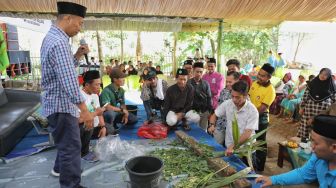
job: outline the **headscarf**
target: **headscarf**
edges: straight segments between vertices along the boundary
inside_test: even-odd
[[[289,81],[292,79],[292,76],[290,72],[289,72],[285,74],[282,80],[285,84]],[[288,80],[286,83],[285,81],[285,77],[289,78],[288,79]]]
[[[325,100],[332,96],[332,95],[336,93],[336,87],[331,76],[332,74],[331,70],[327,68],[323,68],[322,70],[321,68],[319,75],[324,71],[327,72],[328,76],[328,77],[326,80],[322,81],[319,79],[319,76],[316,76],[313,80],[308,83],[307,89],[309,90],[309,94],[310,98],[316,102],[320,102]]]

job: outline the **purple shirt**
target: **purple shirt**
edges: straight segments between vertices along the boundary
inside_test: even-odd
[[[224,78],[221,74],[217,72],[212,72],[214,73],[208,73],[204,75],[202,79],[203,79],[209,83],[211,91],[212,97],[212,105],[213,109],[216,109],[218,105],[218,101],[221,90],[224,88]]]

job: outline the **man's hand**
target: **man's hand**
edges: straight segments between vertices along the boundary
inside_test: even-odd
[[[82,58],[81,57],[85,54],[88,54],[89,52],[89,50],[88,45],[81,45],[78,49],[74,56],[76,56],[74,57],[78,60]]]
[[[209,126],[207,130],[209,134],[213,134],[215,130],[215,124],[214,126],[213,124]]]
[[[145,84],[148,88],[150,85],[150,81],[148,80],[144,80],[144,86]]]
[[[257,184],[258,183],[263,182],[262,186],[260,187],[264,188],[272,185],[272,182],[270,178],[266,176],[261,176],[263,177],[259,177],[255,180]]]
[[[229,146],[225,152],[227,156],[229,156],[233,155],[234,149],[234,145],[233,144]]]
[[[102,126],[98,134],[98,138],[101,138],[106,136],[106,127],[104,126]]]
[[[103,114],[106,109],[103,107],[99,108],[96,108],[95,112],[96,116],[100,116],[103,115]]]
[[[84,123],[86,129],[88,130],[93,128],[93,120],[95,116],[94,113],[92,113],[87,110],[80,113],[80,118]]]
[[[307,125],[310,126],[313,124],[314,119],[313,118],[310,118],[309,120],[308,118]]]
[[[123,109],[124,114],[122,118],[122,122],[123,124],[127,124],[128,120],[129,112],[128,111],[124,109],[124,111]]]

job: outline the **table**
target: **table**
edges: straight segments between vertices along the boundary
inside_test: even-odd
[[[279,149],[277,165],[281,168],[283,167],[283,162],[284,160],[289,161],[293,169],[298,168],[302,166],[310,159],[311,155],[312,154],[306,154],[302,149],[298,148],[290,148],[286,146],[286,145],[282,143],[278,143],[279,147]]]

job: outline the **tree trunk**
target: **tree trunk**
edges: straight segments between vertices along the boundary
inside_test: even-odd
[[[298,40],[294,55],[293,60],[293,62],[296,62],[297,53],[298,53],[300,46],[305,37],[305,33],[299,33],[298,36]]]
[[[210,41],[212,53],[212,57],[215,57],[216,52],[215,41],[211,38],[209,39]]]
[[[101,38],[99,32],[100,31],[96,31],[97,44],[98,50],[98,61],[101,60],[102,60],[102,64],[100,64],[100,70],[102,74],[104,71],[104,67],[105,63],[103,57],[102,49]]]
[[[173,48],[172,56],[173,60],[172,73],[172,74],[175,79],[177,67],[176,53],[177,43],[178,38],[178,35],[175,31],[174,35]]]
[[[102,51],[101,38],[99,32],[100,31],[96,31],[97,44],[98,50],[98,60],[103,60],[103,55]]]
[[[139,30],[137,33],[137,38],[136,53],[136,60],[139,61],[141,60],[142,53],[141,40],[141,33]]]

